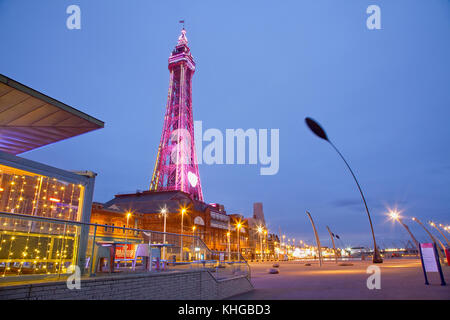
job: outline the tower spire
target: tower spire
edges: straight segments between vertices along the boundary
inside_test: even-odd
[[[178,45],[187,45],[188,43],[188,41],[186,35],[186,31],[184,27],[184,25],[181,31],[181,33],[178,39]]]

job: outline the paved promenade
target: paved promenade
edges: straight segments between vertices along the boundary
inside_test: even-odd
[[[441,286],[438,273],[428,274],[431,285],[425,286],[423,273],[419,259],[386,259],[383,264],[377,264],[381,269],[381,289],[369,290],[366,285],[367,279],[370,275],[366,273],[367,266],[372,265],[371,261],[352,261],[353,266],[338,266],[333,262],[328,261],[320,268],[317,262],[311,262],[311,266],[305,266],[305,262],[290,261],[286,262],[279,262],[279,274],[269,274],[267,269],[272,268],[273,262],[255,263],[250,263],[252,274],[252,282],[256,290],[248,293],[232,297],[232,299],[281,299],[285,300],[296,299],[441,299],[450,300],[450,266],[442,266],[447,286]]]

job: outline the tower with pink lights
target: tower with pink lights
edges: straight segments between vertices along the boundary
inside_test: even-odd
[[[168,60],[169,64],[170,78],[166,110],[164,118],[164,124],[154,169],[150,186],[150,190],[155,191],[168,191],[177,190],[185,192],[191,195],[194,199],[203,201],[203,196],[202,192],[195,148],[194,143],[194,129],[192,105],[192,80],[195,70],[195,63],[189,49],[186,35],[186,31],[183,27],[176,46]]]

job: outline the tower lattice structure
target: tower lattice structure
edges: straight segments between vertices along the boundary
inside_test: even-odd
[[[188,193],[195,199],[203,201],[203,197],[194,142],[194,128],[192,106],[192,80],[195,70],[195,63],[188,47],[188,41],[186,37],[186,30],[183,28],[179,37],[178,42],[169,59],[168,68],[170,72],[170,78],[166,110],[164,118],[164,123],[162,133],[155,165],[149,190],[158,191],[179,190]]]

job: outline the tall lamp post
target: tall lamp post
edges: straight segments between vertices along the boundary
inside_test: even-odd
[[[227,233],[227,241],[228,261],[232,260],[231,259],[230,248],[230,238],[231,234],[229,230]]]
[[[260,253],[261,263],[263,260],[263,250],[262,237],[263,229],[260,225],[257,229],[258,235],[259,233],[260,247]]]
[[[266,256],[266,253],[268,249],[268,244],[267,233],[267,229],[265,229],[264,232],[264,259],[268,260]]]
[[[315,236],[318,249],[319,262],[319,266],[322,266],[322,259],[321,246],[319,237],[313,220],[311,215],[307,210],[306,213],[308,216],[311,222]]]
[[[316,135],[320,138],[324,139],[326,141],[332,146],[342,159],[346,165],[353,177],[355,181],[360,193],[365,206],[369,221],[373,239],[374,247],[373,263],[382,263],[383,260],[377,246],[371,218],[367,204],[361,188],[357,179],[351,168],[343,156],[340,152],[329,139],[326,133],[318,123],[312,119],[307,117],[305,121],[310,130]]]
[[[127,229],[125,231],[125,241],[124,252],[125,268],[127,268],[127,253],[128,241],[127,239],[128,233],[129,219],[131,217],[131,213],[129,212],[128,211],[126,215],[127,221],[126,227]]]
[[[333,234],[328,226],[326,226],[327,229],[329,233],[332,243],[334,252],[335,260],[336,264],[338,262],[337,251],[335,245],[334,238],[334,234]]]
[[[161,214],[162,214],[164,218],[163,231],[163,258],[161,259],[165,260],[166,252],[166,226],[167,210],[165,206],[162,210],[161,208]]]
[[[237,242],[238,247],[237,245],[238,253],[238,260],[240,263],[240,230],[242,226],[242,225],[239,221],[236,226],[237,232],[238,244]]]
[[[196,259],[195,256],[195,233],[196,227],[194,224],[192,227],[192,236],[193,234],[192,243],[192,260]]]
[[[180,261],[183,261],[183,219],[185,212],[186,214],[186,210],[184,207],[181,211],[181,233],[180,231],[181,237],[180,254]]]

